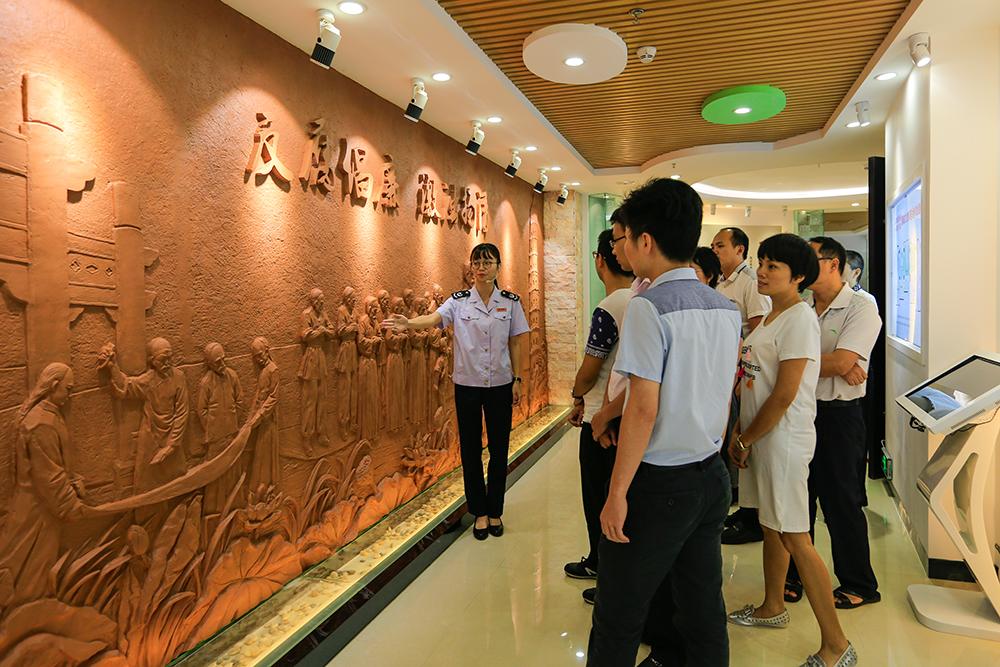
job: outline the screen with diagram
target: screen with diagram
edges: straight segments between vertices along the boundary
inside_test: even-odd
[[[922,179],[917,179],[898,197],[891,203],[888,211],[889,243],[889,275],[887,280],[889,312],[888,331],[891,336],[919,351],[922,345]]]

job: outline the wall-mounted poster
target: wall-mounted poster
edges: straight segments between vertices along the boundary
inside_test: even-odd
[[[891,337],[917,351],[922,351],[922,179],[917,179],[898,196],[889,206],[888,224],[889,228],[889,252],[888,301],[890,311],[888,315],[888,332]]]

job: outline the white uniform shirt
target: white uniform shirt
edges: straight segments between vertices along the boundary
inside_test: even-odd
[[[818,315],[821,337],[821,354],[831,354],[839,348],[859,354],[858,364],[867,372],[871,352],[882,328],[882,322],[875,305],[862,294],[853,290],[844,282],[839,293],[823,313]],[[856,386],[849,385],[843,377],[821,377],[817,386],[816,399],[822,401],[858,399],[866,395],[866,382]],[[810,306],[814,306],[814,295],[807,300]]]
[[[818,321],[812,308],[805,302],[800,302],[781,313],[771,322],[762,321],[743,342],[740,364],[742,377],[740,421],[743,430],[749,426],[765,402],[774,391],[781,361],[806,358],[808,361],[795,398],[776,426],[761,439],[763,446],[774,443],[784,447],[795,443],[812,451],[815,445],[816,390],[820,366],[820,337]]]
[[[529,326],[517,295],[495,288],[488,304],[484,304],[477,290],[473,289],[453,293],[437,310],[442,318],[441,327],[454,325],[454,358],[453,383],[473,387],[495,387],[509,384],[514,381],[508,345],[510,338],[528,332]]]
[[[632,296],[632,290],[625,288],[621,288],[607,295],[594,310],[589,336],[584,354],[604,360],[594,386],[584,394],[584,421],[590,422],[594,415],[601,407],[606,386],[617,355],[617,347],[626,307]]]
[[[726,425],[734,375],[737,366],[740,325],[738,310],[724,297],[700,282],[692,268],[678,268],[660,275],[643,294],[636,296],[629,301],[614,371],[622,375],[639,377],[659,384],[659,409],[642,461],[659,466],[676,466],[701,461],[719,451]]]
[[[627,381],[625,377],[617,373],[612,370],[607,386],[607,394],[609,402],[615,399],[627,389]],[[643,292],[650,287],[651,282],[648,278],[636,278],[631,285],[629,299]],[[623,321],[619,328],[619,336],[624,323]]]
[[[748,321],[753,318],[765,316],[771,309],[770,299],[766,296],[759,293],[757,289],[757,281],[755,273],[745,259],[726,279],[720,280],[716,287],[718,291],[735,304],[739,310],[742,318],[742,334],[744,338],[749,334],[749,326]]]

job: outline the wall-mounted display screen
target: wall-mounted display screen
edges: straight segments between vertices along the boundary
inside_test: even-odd
[[[922,179],[917,179],[890,204],[888,214],[889,248],[889,274],[887,282],[889,311],[887,321],[888,332],[890,336],[919,352],[922,346]]]

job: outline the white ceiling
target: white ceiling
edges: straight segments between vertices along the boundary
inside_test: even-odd
[[[308,54],[316,37],[315,9],[333,9],[342,37],[333,68],[403,109],[409,100],[411,78],[424,78],[430,98],[420,119],[465,145],[471,133],[471,121],[497,115],[504,119],[501,124],[484,124],[486,135],[480,154],[503,168],[510,159],[510,149],[536,144],[538,152],[522,153],[523,163],[518,176],[533,183],[539,167],[561,166],[561,172],[549,174],[549,190],[564,182],[580,181],[579,191],[621,193],[650,178],[678,173],[687,182],[703,181],[717,187],[765,191],[864,186],[867,181],[863,166],[867,156],[883,154],[883,130],[887,109],[912,67],[906,42],[907,35],[936,27],[962,13],[964,21],[977,11],[995,13],[1000,2],[963,0],[964,13],[955,11],[955,4],[947,0],[924,0],[882,58],[864,71],[858,85],[825,135],[821,131],[776,145],[758,143],[703,147],[666,155],[634,168],[594,170],[570,145],[434,0],[365,0],[367,11],[358,17],[340,13],[335,0],[223,0],[227,4]],[[705,196],[705,200],[779,207],[847,209],[857,197],[767,202]],[[844,125],[854,118],[854,101],[869,100],[872,124],[867,128],[848,129]],[[899,75],[887,83],[874,80],[874,75],[893,70]],[[444,84],[431,80],[432,73],[447,71],[453,78]],[[316,67],[303,55],[301,67]]]

